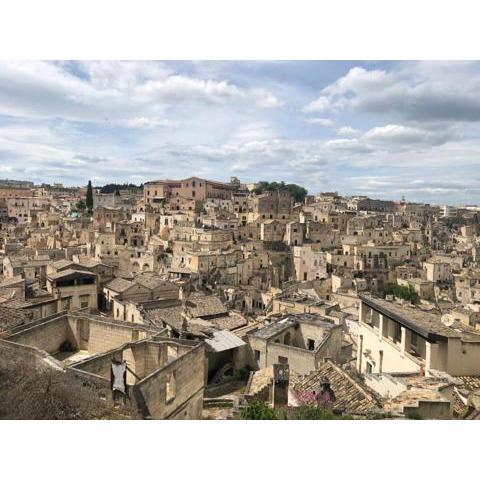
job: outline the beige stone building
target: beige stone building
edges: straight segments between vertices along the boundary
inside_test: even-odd
[[[272,317],[270,325],[248,335],[248,342],[252,350],[257,368],[265,368],[277,363],[289,365],[290,369],[300,374],[306,374],[318,368],[322,363],[328,359],[339,361],[341,357],[342,326],[335,324],[332,320],[317,314],[292,314],[276,318]]]
[[[61,301],[62,306],[61,310],[92,309],[97,309],[98,305],[97,286],[98,278],[96,274],[90,272],[78,270],[67,269],[47,275],[46,283],[47,291],[55,298]]]
[[[441,316],[418,308],[398,305],[396,303],[360,294],[361,303],[359,318],[359,334],[357,360],[357,371],[364,373],[395,373],[431,375],[434,370],[443,371],[452,376],[473,375],[480,375],[480,335],[473,330],[459,324],[448,326],[442,321]]]

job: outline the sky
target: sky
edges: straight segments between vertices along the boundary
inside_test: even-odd
[[[21,62],[0,62],[0,178],[84,186],[90,178],[94,185],[129,182],[136,183],[165,178],[183,178],[194,175],[215,180],[228,180],[235,175],[244,183],[263,180],[296,183],[306,187],[310,193],[333,190],[346,195],[365,195],[375,198],[426,202],[440,204],[480,204],[480,62],[278,61],[39,61]]]

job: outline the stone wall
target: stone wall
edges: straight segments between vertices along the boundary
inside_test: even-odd
[[[134,388],[135,392],[135,399],[138,405],[143,407],[144,414],[154,419],[173,418],[180,418],[197,419],[201,418],[203,395],[205,380],[205,346],[200,344],[161,369],[153,373],[137,383]],[[171,374],[175,376],[176,391],[175,398],[167,403],[167,391],[166,386]]]
[[[76,340],[66,316],[58,318],[55,318],[48,321],[29,328],[27,327],[21,331],[5,338],[9,341],[28,346],[32,346],[50,353],[55,353],[59,350],[60,346],[65,340],[69,340],[74,345],[76,345]]]

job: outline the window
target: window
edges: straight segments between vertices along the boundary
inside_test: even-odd
[[[255,356],[255,360],[258,361],[260,360],[260,351],[258,350],[254,350]]]
[[[281,364],[288,364],[288,359],[287,357],[279,356],[278,359],[278,363]]]
[[[395,323],[394,341],[399,342],[401,341],[402,330],[401,332],[401,326],[399,323]]]
[[[412,348],[416,349],[417,347],[417,342],[418,338],[416,333],[412,331],[411,334],[411,344]]]
[[[313,351],[315,348],[315,340],[311,339],[307,339],[308,349],[309,350]]]
[[[373,365],[369,362],[367,362],[366,365],[366,373],[371,374],[373,371]]]

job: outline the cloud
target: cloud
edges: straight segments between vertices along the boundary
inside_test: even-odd
[[[236,172],[242,181],[283,180],[305,185],[311,192],[323,189],[399,198],[406,192],[413,199],[437,200],[446,203],[480,201],[477,183],[480,145],[480,126],[476,121],[480,86],[480,62],[382,62],[341,65],[328,62],[61,62],[0,62],[0,176],[84,185],[90,176],[97,184],[129,181],[140,182],[162,177],[182,178],[190,173],[223,181]]]
[[[330,140],[326,142],[325,146],[330,149],[346,153],[356,154],[365,153],[369,153],[373,151],[371,147],[364,142],[358,139],[342,138],[340,139]]]
[[[175,73],[159,62],[75,62],[75,68],[61,62],[0,62],[0,114],[17,116],[58,117],[78,121],[103,121],[106,117],[113,121],[123,121],[134,118],[152,118],[161,117],[168,108],[177,108],[183,105],[198,106],[225,106],[267,109],[278,108],[283,104],[272,92],[262,87],[247,88],[241,87],[227,80],[204,79]]]
[[[322,126],[327,127],[333,126],[335,122],[333,120],[326,118],[305,118],[304,121],[309,124],[314,124]]]
[[[389,148],[421,146],[427,146],[440,145],[452,140],[459,138],[458,132],[453,129],[447,129],[435,128],[430,130],[425,128],[418,128],[402,125],[389,124],[385,126],[372,128],[363,135],[362,139],[367,142],[374,143],[378,145],[383,145]]]
[[[135,128],[155,128],[159,127],[170,128],[174,128],[178,127],[179,123],[165,118],[157,117],[135,117],[119,123],[120,125],[124,125],[128,127]]]
[[[344,126],[339,128],[336,132],[338,136],[352,138],[360,136],[361,132],[360,130],[353,128],[349,126]]]
[[[92,156],[86,155],[77,154],[73,156],[73,160],[78,160],[83,163],[87,163],[96,164],[102,162],[107,162],[111,160],[105,157]]]
[[[466,195],[480,193],[480,181],[476,180],[427,180],[414,178],[409,174],[397,176],[371,176],[354,177],[352,180],[357,184],[357,190],[361,192],[386,196],[397,197],[403,195],[435,196],[444,197],[448,203],[448,197],[456,193],[460,193]]]
[[[451,62],[442,64],[440,73],[438,68],[432,68],[430,64],[421,63],[409,64],[395,71],[389,71],[376,69],[370,70],[355,66],[345,75],[323,89],[319,97],[308,104],[305,108],[309,111],[333,112],[347,108],[357,112],[384,115],[392,115],[411,121],[423,121],[476,122],[480,121],[480,98],[477,93],[480,86],[480,63],[471,63]]]
[[[321,96],[304,107],[305,113],[319,113],[328,112],[333,110],[333,106],[330,100],[327,96]]]

